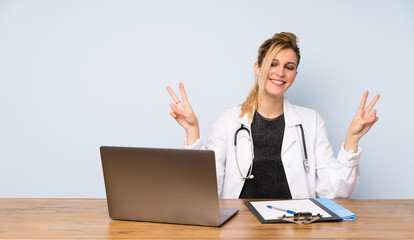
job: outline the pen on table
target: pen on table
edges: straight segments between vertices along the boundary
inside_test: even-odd
[[[267,205],[267,208],[272,209],[273,209],[285,212],[290,214],[294,214],[297,212],[290,210],[288,210],[284,209],[269,205]]]

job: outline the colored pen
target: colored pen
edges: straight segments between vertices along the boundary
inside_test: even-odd
[[[288,210],[284,209],[269,205],[266,206],[270,209],[273,209],[285,212],[290,214],[294,214],[297,213],[291,210]]]

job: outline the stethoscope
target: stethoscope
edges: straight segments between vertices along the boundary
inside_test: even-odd
[[[250,130],[242,124],[241,124],[240,128],[235,132],[234,140],[235,152],[235,157],[237,165],[241,178],[245,180],[253,179],[255,177],[252,173],[254,156],[253,149],[253,143]],[[250,143],[251,151],[251,163],[249,171],[246,177],[244,177],[241,171],[237,155],[237,137],[240,131],[244,131],[243,130],[247,131],[248,135],[248,139]],[[302,124],[298,124],[299,127],[301,131],[302,142],[303,146],[304,154],[303,164],[306,171],[309,171],[309,166],[306,147],[305,138],[303,129]]]

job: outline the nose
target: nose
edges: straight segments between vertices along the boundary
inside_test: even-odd
[[[279,77],[284,77],[285,75],[285,70],[283,66],[280,65],[275,68],[274,69],[274,73]]]

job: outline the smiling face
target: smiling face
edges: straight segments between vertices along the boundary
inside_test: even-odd
[[[283,49],[277,52],[273,58],[266,78],[264,84],[264,88],[263,90],[266,95],[271,96],[278,98],[283,96],[284,92],[291,86],[295,79],[297,71],[298,58],[296,54],[292,49],[288,48],[289,49]],[[255,74],[259,75],[261,68],[256,61],[254,68]]]

